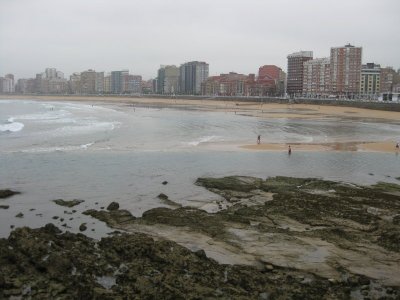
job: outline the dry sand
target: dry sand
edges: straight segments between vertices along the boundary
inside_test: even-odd
[[[33,96],[11,95],[0,95],[0,99],[33,99],[49,101],[77,101],[95,103],[120,104],[125,104],[143,106],[147,105],[152,106],[175,107],[194,107],[198,109],[211,110],[220,110],[237,114],[244,114],[264,118],[288,118],[315,119],[338,118],[347,118],[356,120],[363,119],[372,119],[391,122],[400,120],[400,112],[366,109],[350,107],[332,106],[301,104],[285,104],[249,102],[244,102],[221,100],[200,100],[165,98],[147,98],[115,96]],[[352,142],[317,144],[290,144],[293,152],[298,151],[356,151],[389,152],[396,153],[400,152],[395,146],[396,140],[381,142]],[[286,151],[289,144],[282,144],[270,143],[266,144],[242,145],[238,148],[250,150],[279,151]]]

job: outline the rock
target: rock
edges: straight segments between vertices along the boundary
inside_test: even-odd
[[[168,183],[168,181],[163,181],[162,183],[163,185],[167,185]]]
[[[21,212],[19,213],[14,217],[23,218],[24,214]]]
[[[28,211],[35,211],[37,209],[34,208],[32,208]]]
[[[162,193],[157,196],[157,197],[162,200],[168,200],[168,196],[163,193]]]
[[[270,264],[266,264],[268,265],[265,265],[265,269],[269,271],[270,271],[274,270],[274,266]]]
[[[114,211],[119,209],[119,203],[115,202],[112,202],[108,205],[107,210],[111,211]]]
[[[87,229],[86,223],[83,223],[79,226],[79,230],[82,231],[86,231]]]
[[[9,205],[0,205],[0,209],[8,209],[9,207]]]
[[[54,202],[58,205],[68,207],[72,207],[78,205],[83,202],[85,201],[83,200],[76,199],[72,200],[69,200],[57,199],[55,200],[51,200]]]
[[[98,211],[93,209],[82,212],[85,215],[89,215],[99,220],[104,222],[108,225],[111,226],[115,226],[125,224],[133,223],[136,219],[129,211],[125,210],[113,210],[108,212],[106,211]]]
[[[53,216],[52,219],[57,220],[59,217],[60,216]]]
[[[4,189],[6,190],[0,190],[0,199],[4,199],[12,196],[18,194],[20,194],[20,192],[15,191],[8,189]]]
[[[207,258],[206,252],[202,249],[199,249],[201,250],[197,250],[195,253],[197,257],[198,256],[200,258]]]

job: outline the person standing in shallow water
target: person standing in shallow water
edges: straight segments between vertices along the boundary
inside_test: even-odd
[[[288,149],[288,155],[291,155],[292,149],[291,151],[291,147],[289,144]]]
[[[261,140],[261,135],[258,135],[257,140],[257,144],[260,144]]]

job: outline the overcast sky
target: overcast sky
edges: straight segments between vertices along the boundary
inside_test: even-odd
[[[33,77],[37,73],[43,72],[46,67],[54,67],[64,72],[66,76],[89,69],[108,72],[112,70],[129,69],[131,74],[141,75],[146,79],[155,77],[160,64],[172,64],[179,65],[187,61],[197,60],[209,62],[211,75],[233,71],[241,73],[256,73],[260,65],[275,64],[287,71],[287,54],[301,50],[312,50],[315,58],[329,56],[330,47],[350,43],[363,47],[363,63],[374,62],[400,69],[400,0],[216,0],[45,0],[0,0],[0,77],[12,72],[18,78]]]

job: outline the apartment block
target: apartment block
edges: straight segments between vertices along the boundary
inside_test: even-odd
[[[349,44],[342,47],[332,47],[330,55],[331,65],[331,93],[340,96],[352,98],[359,93],[361,81],[362,53],[362,47],[356,47]]]
[[[157,88],[157,93],[162,94],[175,94],[179,92],[180,69],[174,65],[161,65],[159,71],[158,69]]]
[[[180,93],[183,94],[192,95],[201,94],[201,84],[208,78],[209,72],[209,64],[203,62],[195,61],[185,63],[180,66]]]
[[[304,62],[303,81],[303,95],[309,97],[328,96],[330,92],[330,57],[326,58],[318,58],[314,59]]]
[[[381,90],[380,88],[381,80],[380,75],[381,77],[381,69],[380,65],[373,63],[368,63],[364,65],[362,65],[361,76],[360,94],[364,96],[373,97],[378,97],[379,94]]]
[[[287,93],[291,96],[301,95],[303,90],[304,68],[304,63],[312,59],[313,57],[313,51],[301,51],[299,52],[293,53],[287,56],[288,61],[287,76]]]

